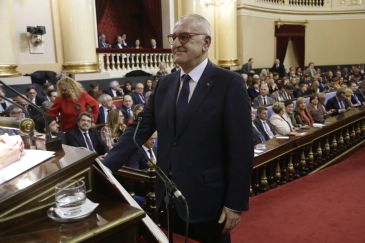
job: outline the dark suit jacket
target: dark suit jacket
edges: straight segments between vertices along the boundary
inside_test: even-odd
[[[254,121],[254,123],[256,126],[256,127],[265,138],[267,140],[271,139],[270,138],[266,131],[265,130],[260,119],[256,118]],[[271,130],[274,135],[276,135],[275,129],[273,125],[271,124],[269,120],[266,121]]]
[[[148,156],[144,150],[142,151],[138,150],[130,159],[127,163],[126,166],[127,166],[138,169],[144,170],[148,169],[148,162],[146,158],[147,157],[148,159]],[[153,150],[155,154],[155,156],[157,152],[154,147]]]
[[[71,146],[78,147],[83,147],[87,148],[87,146],[84,140],[83,135],[80,131],[79,128],[76,128],[66,132],[65,136],[66,144]],[[89,130],[89,136],[93,145],[94,148],[98,155],[102,155],[106,153],[108,149],[106,145],[101,139],[96,129],[92,128],[90,129]]]
[[[274,64],[270,70],[273,73],[278,73],[280,78],[284,77],[286,74],[285,68],[283,64],[281,62],[280,64],[277,68],[275,64]]]
[[[248,74],[251,73],[252,69],[252,65],[250,63],[246,63],[242,65],[241,72],[242,73]]]
[[[108,88],[105,92],[108,94],[112,97],[121,97],[123,94],[118,91],[116,93],[118,94],[116,96],[114,95],[111,89],[112,88]]]
[[[98,118],[96,122],[96,124],[102,124],[106,123],[105,114],[103,107],[104,106],[100,106],[99,109],[99,113]]]
[[[145,104],[145,100],[143,101],[139,95],[138,93],[133,92],[130,94],[133,100],[133,103],[134,105],[139,104]]]
[[[180,72],[175,72],[161,78],[147,104],[144,109],[142,121],[137,136],[137,142],[142,145],[157,128],[158,134],[158,146],[157,163],[165,173],[170,175],[173,181],[187,199],[190,212],[190,222],[201,222],[219,219],[223,206],[239,211],[247,210],[252,167],[253,152],[252,129],[250,115],[250,106],[248,102],[246,89],[240,75],[218,67],[208,62],[191,98],[180,129],[175,132],[175,115],[177,94],[180,83]],[[136,150],[132,140],[135,126],[130,126],[120,139],[118,143],[108,154],[104,162],[112,171],[116,171],[121,165],[121,158],[129,158]],[[160,180],[157,186],[157,204],[161,205],[164,190]],[[185,218],[185,211],[182,205],[176,202],[176,209],[180,217]]]
[[[355,94],[362,103],[365,102],[365,93],[363,92],[359,89],[357,90],[356,90]]]
[[[121,108],[120,108],[125,119],[130,119],[131,117],[127,110],[128,108],[127,107],[123,105]]]
[[[326,110],[328,111],[332,109],[336,110],[335,111],[335,112],[331,114],[334,115],[338,115],[339,113],[340,108],[337,98],[337,96],[333,96],[335,97],[330,98],[327,102],[325,106]],[[349,106],[348,102],[345,100],[343,100],[344,106],[345,104],[345,108],[346,110]]]

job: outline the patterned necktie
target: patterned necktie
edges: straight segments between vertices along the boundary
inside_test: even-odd
[[[183,84],[181,89],[180,92],[176,106],[176,128],[179,128],[180,124],[181,125],[183,118],[188,106],[189,96],[190,92],[190,88],[189,83],[191,79],[189,75],[185,74],[182,78],[183,80]]]
[[[94,151],[94,148],[90,139],[87,133],[88,132],[84,132],[83,134],[86,142],[87,147],[90,151]]]

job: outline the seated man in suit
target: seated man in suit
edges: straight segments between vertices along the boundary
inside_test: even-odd
[[[359,93],[358,90],[358,88],[356,82],[352,81],[351,81],[348,86],[349,86],[349,87],[352,91],[351,97],[351,101],[354,106],[360,106],[364,104],[362,103],[360,98],[355,94]]]
[[[130,159],[126,165],[127,166],[138,169],[145,170],[149,168],[149,164],[147,160],[147,158],[152,160],[155,164],[156,162],[156,158],[155,154],[157,151],[156,143],[157,139],[157,132],[156,132],[142,145],[143,151],[137,151]]]
[[[328,100],[325,107],[327,111],[332,110],[334,110],[335,111],[331,114],[333,115],[337,115],[344,112],[349,109],[350,109],[350,105],[348,104],[344,88],[340,88],[342,89],[337,90],[336,95]]]
[[[91,151],[95,151],[99,155],[104,155],[108,150],[106,145],[101,139],[96,129],[91,127],[93,119],[93,117],[90,113],[86,112],[79,113],[77,125],[78,127],[73,129],[69,131],[65,134],[66,144],[71,146],[78,147],[84,147]]]
[[[98,100],[101,105],[99,108],[99,115],[96,124],[103,124],[107,122],[107,117],[110,110],[114,108],[113,101],[111,96],[107,94],[102,94],[98,99]]]
[[[123,100],[123,104],[121,108],[123,115],[127,121],[133,121],[134,119],[133,111],[132,108],[134,103],[132,97],[129,95],[125,95]]]
[[[363,104],[365,104],[365,81],[362,81],[359,86],[359,87],[355,93],[359,99],[362,103]]]
[[[120,86],[119,82],[116,80],[114,80],[110,82],[109,87],[109,88],[106,93],[110,95],[113,98],[118,98],[123,96],[124,94],[123,90]]]
[[[279,78],[281,78],[285,76],[286,72],[284,65],[282,64],[278,58],[276,59],[275,59],[274,63],[271,69],[269,70],[273,73],[277,73],[279,76]]]
[[[269,95],[269,89],[267,84],[261,84],[260,87],[260,95],[255,98],[253,104],[254,107],[257,108],[260,106],[266,106],[271,105],[273,104],[273,100]]]
[[[38,106],[41,106],[42,104],[45,100],[37,95],[37,91],[35,87],[33,86],[29,86],[26,90],[26,97],[34,104]]]
[[[249,58],[247,63],[243,64],[241,69],[241,73],[248,74],[253,74],[255,73],[253,69],[253,65],[254,61],[253,58]]]
[[[282,84],[280,82],[277,86],[278,88],[279,89],[275,91],[271,94],[271,98],[272,98],[274,102],[283,102],[287,100],[290,100],[290,96],[286,93],[285,88],[286,87]]]
[[[259,131],[254,122],[256,118],[256,116],[257,110],[253,108],[251,110],[252,129],[253,133],[253,139],[254,145],[259,144],[265,141],[267,141],[266,140],[262,133]]]
[[[264,134],[265,141],[274,138],[275,134],[275,130],[271,123],[270,123],[268,115],[268,110],[266,107],[260,106],[257,110],[257,117],[254,122],[254,123],[256,127],[261,133],[263,136]]]
[[[131,93],[132,98],[133,100],[133,104],[145,104],[144,89],[144,84],[142,83],[137,83],[135,87],[135,91]]]

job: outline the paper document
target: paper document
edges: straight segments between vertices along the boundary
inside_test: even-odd
[[[15,162],[0,170],[0,184],[2,184],[7,181],[12,179],[19,175],[35,166],[52,157],[53,157],[55,152],[51,151],[35,150],[24,150],[24,154],[21,156],[20,160]]]
[[[324,124],[318,123],[313,123],[313,127],[317,128],[321,128],[325,126]]]

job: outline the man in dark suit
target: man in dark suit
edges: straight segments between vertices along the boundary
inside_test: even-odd
[[[117,98],[123,96],[124,94],[123,90],[120,86],[119,82],[116,80],[112,80],[114,81],[111,81],[109,85],[109,89],[105,92],[108,94],[113,98]]]
[[[87,112],[79,113],[78,120],[78,124],[77,122],[78,127],[68,131],[65,135],[66,144],[71,146],[78,147],[85,147],[91,151],[95,151],[99,155],[104,155],[108,150],[106,145],[101,139],[95,128],[91,128],[92,120],[93,118],[91,114]]]
[[[256,127],[265,138],[265,142],[266,141],[273,138],[274,137],[276,133],[274,128],[272,124],[270,123],[268,115],[268,109],[265,107],[260,106],[257,110],[257,117],[254,122],[254,123]]]
[[[38,106],[42,106],[42,103],[46,100],[37,95],[37,91],[35,87],[33,86],[29,86],[26,90],[26,95],[29,100],[34,104]]]
[[[133,100],[131,96],[129,95],[125,95],[123,99],[123,104],[121,108],[122,113],[126,120],[133,120],[134,118],[132,107],[133,107]]]
[[[249,58],[247,63],[243,64],[241,69],[241,73],[248,74],[253,74],[255,73],[253,69],[253,62],[254,62],[253,58]]]
[[[344,112],[349,109],[350,109],[350,106],[347,100],[345,93],[345,89],[344,88],[340,88],[342,89],[337,90],[336,95],[328,100],[325,106],[326,110],[328,111],[333,110],[333,113],[330,115],[337,115]]]
[[[137,83],[135,87],[135,91],[131,93],[131,96],[133,100],[133,104],[144,104],[146,103],[144,95],[144,84],[141,83]]]
[[[269,89],[267,84],[263,83],[264,84],[261,84],[259,89],[260,91],[260,95],[255,98],[253,102],[253,106],[256,108],[258,108],[260,106],[268,106],[273,104],[274,103],[273,98],[272,99],[269,95]]]
[[[364,104],[365,106],[365,81],[364,81],[360,83],[359,87],[355,92],[355,94],[363,106]]]
[[[99,113],[98,118],[96,122],[96,124],[104,124],[107,122],[107,118],[109,111],[110,111],[114,108],[113,101],[111,96],[107,94],[101,94],[103,95],[99,96],[98,100],[101,105],[99,108]]]
[[[269,70],[273,73],[277,73],[279,76],[279,78],[283,78],[286,74],[286,71],[284,66],[280,61],[279,59],[275,59],[274,63],[271,69]]]
[[[254,122],[256,118],[256,114],[257,110],[256,109],[252,109],[251,112],[252,127],[253,139],[254,145],[262,143],[266,140],[262,133],[259,131]]]
[[[156,148],[155,146],[157,137],[157,133],[155,132],[144,144],[142,147],[143,151],[138,150],[130,159],[126,165],[130,167],[138,169],[145,170],[149,168],[149,164],[146,158],[148,158],[155,162],[156,160],[156,155],[155,157],[156,152]]]
[[[165,76],[160,79],[148,103],[145,107],[136,140],[139,144],[143,144],[157,128],[158,134],[158,145],[157,164],[172,180],[186,198],[189,208],[190,217],[187,221],[184,204],[175,199],[172,222],[174,231],[184,233],[186,220],[189,224],[189,237],[204,242],[230,242],[229,231],[239,224],[241,212],[247,210],[252,167],[253,151],[252,131],[250,115],[250,107],[244,81],[239,74],[217,67],[208,61],[208,50],[211,43],[211,30],[209,22],[202,16],[194,14],[181,17],[175,26],[173,34],[169,35],[169,41],[172,47],[174,61],[181,66],[181,70]],[[134,130],[132,125],[123,135],[116,146],[109,152],[104,162],[113,172],[120,167],[121,158],[127,158],[133,154],[136,149],[132,141]],[[158,181],[156,192],[158,207],[162,204],[164,193],[162,182]]]

